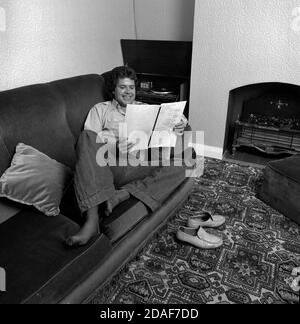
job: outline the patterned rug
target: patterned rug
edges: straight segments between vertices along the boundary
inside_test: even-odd
[[[293,268],[300,265],[300,227],[256,198],[257,189],[262,180],[262,170],[255,168],[214,160],[206,160],[204,175],[197,179],[192,196],[175,216],[139,253],[137,257],[126,265],[106,286],[92,294],[86,303],[99,304],[251,304],[299,304],[299,293],[294,292],[290,287],[292,279],[291,273]],[[175,236],[178,226],[186,224],[188,216],[203,209],[226,217],[226,224],[216,230],[208,230],[223,237],[224,245],[216,250],[205,250],[196,248],[177,240]]]

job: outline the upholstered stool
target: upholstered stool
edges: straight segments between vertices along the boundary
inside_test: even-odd
[[[259,192],[259,198],[266,203],[287,217],[289,217],[300,225],[300,154],[283,159],[270,162],[268,164],[264,170],[264,180]]]

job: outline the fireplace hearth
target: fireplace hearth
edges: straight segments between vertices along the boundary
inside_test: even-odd
[[[233,158],[237,156],[237,152],[249,151],[251,148],[251,154],[258,155],[263,154],[271,159],[280,155],[291,155],[300,153],[300,86],[283,83],[262,83],[258,84],[249,85],[230,91],[226,131],[224,146],[224,153],[231,154]]]

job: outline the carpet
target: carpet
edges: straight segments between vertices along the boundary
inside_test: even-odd
[[[85,302],[91,304],[295,304],[299,303],[299,293],[293,291],[290,286],[293,279],[291,273],[294,268],[300,265],[300,227],[296,224],[256,198],[257,189],[262,180],[262,171],[257,168],[235,164],[217,160],[207,159],[205,163],[205,170],[203,176],[197,179],[192,195],[185,204],[160,232],[155,234],[152,239],[138,254],[135,259],[131,261],[107,284],[93,293]],[[223,237],[224,245],[216,250],[204,250],[193,247],[177,240],[175,236],[178,226],[186,224],[187,218],[195,212],[205,210],[226,216],[226,223],[216,230],[207,230]]]

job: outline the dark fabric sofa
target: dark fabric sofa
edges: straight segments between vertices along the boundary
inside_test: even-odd
[[[82,303],[94,289],[102,285],[135,254],[142,245],[177,211],[187,198],[193,186],[193,178],[187,178],[167,199],[158,211],[152,213],[140,202],[133,198],[121,204],[114,210],[113,215],[106,220],[103,233],[93,239],[88,245],[78,248],[72,248],[64,245],[64,238],[69,234],[77,231],[82,221],[71,184],[66,192],[61,203],[61,214],[56,217],[47,217],[33,207],[23,205],[0,197],[0,266],[6,271],[6,292],[0,292],[0,304],[23,303]],[[74,146],[81,131],[89,109],[96,103],[106,100],[103,76],[94,74],[75,77],[43,84],[38,84],[0,92],[0,175],[9,167],[17,144],[21,142],[32,146],[56,160],[74,169],[75,163],[75,155]]]

